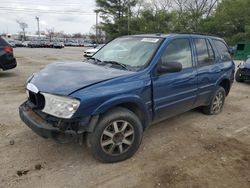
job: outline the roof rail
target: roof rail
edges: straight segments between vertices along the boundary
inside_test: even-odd
[[[194,32],[177,32],[177,34],[187,34],[200,35],[206,35],[210,36],[219,37],[219,36],[214,34],[208,33]]]

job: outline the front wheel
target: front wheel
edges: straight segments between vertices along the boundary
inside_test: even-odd
[[[108,162],[106,163],[122,161],[127,159],[134,155],[134,154],[138,149],[140,145],[142,139],[143,131],[142,125],[138,117],[132,112],[124,108],[118,107],[108,112],[102,116],[98,124],[93,133],[89,133],[87,137],[88,146],[89,146],[95,158],[103,162]]]
[[[209,105],[208,106],[204,106],[203,108],[203,112],[208,115],[216,115],[220,113],[221,112],[224,105],[224,103],[226,95],[225,89],[223,87],[219,86],[215,93],[214,94],[214,95]]]
[[[243,82],[244,81],[241,77],[241,70],[239,68],[236,73],[235,78],[237,82]]]

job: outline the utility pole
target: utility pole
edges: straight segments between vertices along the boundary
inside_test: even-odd
[[[128,16],[128,24],[127,22],[128,28],[128,35],[130,35],[130,0],[128,0],[128,14],[127,12]]]
[[[40,31],[39,18],[37,15],[35,18],[37,20],[38,30],[39,40],[40,38]]]
[[[96,12],[96,43],[98,43],[98,12]]]

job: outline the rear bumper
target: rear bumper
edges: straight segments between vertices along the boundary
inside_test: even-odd
[[[16,59],[15,58],[11,60],[9,60],[5,59],[7,60],[2,60],[0,63],[0,69],[1,67],[4,71],[7,70],[15,68],[17,65]]]

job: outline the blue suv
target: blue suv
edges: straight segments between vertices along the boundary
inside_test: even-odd
[[[39,72],[32,75],[27,81],[28,100],[19,107],[20,118],[35,132],[45,138],[51,138],[62,143],[68,142],[76,138],[81,142],[85,137],[95,159],[105,162],[115,162],[127,159],[137,151],[142,140],[143,133],[150,125],[194,108],[201,107],[205,114],[213,115],[221,112],[225,98],[228,95],[234,79],[235,65],[230,55],[227,44],[221,38],[198,34],[173,34],[163,35],[157,34],[155,35],[139,35],[120,37],[107,44],[89,59],[84,62],[75,62],[51,64]]]

